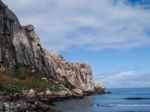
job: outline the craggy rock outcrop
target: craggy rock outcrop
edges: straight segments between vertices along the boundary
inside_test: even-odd
[[[28,67],[31,71],[41,74],[45,77],[51,79],[52,79],[64,85],[68,88],[71,89],[76,89],[74,88],[80,89],[83,91],[92,91],[94,90],[94,86],[92,78],[92,74],[91,69],[89,65],[84,63],[72,63],[65,61],[63,57],[60,55],[56,53],[50,52],[42,48],[38,35],[36,34],[34,26],[30,24],[25,26],[21,26],[15,14],[0,0],[0,71],[3,72],[15,73],[20,66],[24,66]]]

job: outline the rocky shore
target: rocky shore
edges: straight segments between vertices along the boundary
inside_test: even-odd
[[[24,93],[20,94],[22,93],[9,94],[4,92],[0,92],[0,112],[10,112],[8,111],[17,112],[59,112],[59,111],[52,109],[51,106],[55,102],[59,102],[64,100],[81,99],[89,95],[96,94],[103,94],[106,92],[101,88],[99,88],[99,91],[92,91],[84,92],[80,90],[76,89],[77,90],[67,91],[61,91],[57,93],[56,92],[52,92],[48,90],[47,90],[44,92],[37,93],[32,89],[28,91],[24,91]]]

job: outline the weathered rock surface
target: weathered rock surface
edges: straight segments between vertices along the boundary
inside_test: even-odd
[[[36,101],[31,103],[26,102],[16,103],[12,102],[14,103],[0,103],[0,112],[58,112],[58,111],[51,109],[52,108],[48,105],[41,102]]]
[[[89,65],[84,63],[71,63],[66,61],[63,57],[56,53],[50,52],[46,50],[41,46],[39,37],[38,36],[35,31],[35,30],[34,26],[30,24],[25,26],[21,26],[15,14],[1,1],[0,2],[0,45],[2,46],[0,49],[0,68],[1,72],[5,72],[14,73],[19,67],[20,66],[26,66],[31,69],[30,70],[41,74],[47,78],[55,80],[71,89],[77,88],[82,90],[85,91],[92,91],[94,90],[94,86],[92,78],[92,74],[91,69]]]
[[[83,95],[83,91],[80,89],[73,89],[72,91],[75,96],[82,96]]]

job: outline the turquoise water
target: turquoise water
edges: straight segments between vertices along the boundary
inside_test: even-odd
[[[54,103],[57,105],[53,108],[56,108],[62,112],[150,112],[150,88],[125,88],[123,89],[110,89],[108,90],[112,92],[112,94],[99,95],[95,95],[87,97],[83,98],[85,99],[77,100],[70,100],[57,103]],[[128,98],[130,99],[125,99]]]

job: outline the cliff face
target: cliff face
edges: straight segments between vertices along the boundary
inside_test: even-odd
[[[92,86],[94,86],[92,78],[92,74],[91,69],[89,65],[84,63],[72,63],[65,61],[65,59],[61,56],[60,55],[46,50],[41,46],[39,38],[34,29],[34,26],[32,25],[21,26],[15,14],[1,1],[0,2],[0,71],[3,72],[7,72],[12,74],[15,73],[19,66],[25,66],[29,68],[32,72],[35,72],[41,74],[45,77],[55,80],[62,84],[66,85],[69,88],[78,88],[83,90],[84,91],[93,91],[94,87]]]

